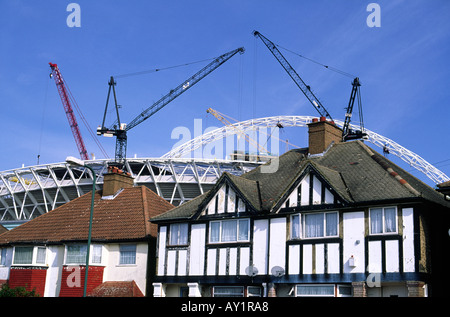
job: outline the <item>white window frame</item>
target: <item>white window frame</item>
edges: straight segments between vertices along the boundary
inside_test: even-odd
[[[296,285],[295,286],[295,296],[298,297],[336,297],[336,285],[334,284],[298,284]],[[312,294],[311,295],[307,294],[299,294],[298,291],[298,287],[314,288],[315,287],[328,287],[333,288],[333,293],[332,295],[328,295]]]
[[[244,297],[245,295],[244,290],[245,292],[244,286],[239,286],[231,285],[227,286],[223,285],[224,286],[214,286],[213,288],[213,292],[212,296],[215,297]],[[226,288],[241,289],[241,293],[217,293],[217,290],[222,288],[224,289]],[[236,295],[237,296],[232,296],[232,295]],[[220,296],[217,296],[218,295]]]
[[[189,224],[187,223],[173,223],[175,224],[170,224],[169,229],[169,239],[168,244],[171,246],[189,245]],[[173,235],[172,234],[175,229],[177,232],[177,241],[172,241],[172,240]],[[186,227],[185,233],[186,235],[187,236],[183,237],[181,235],[183,231],[181,230],[181,226]],[[181,242],[181,241],[185,239],[185,243]]]
[[[118,265],[121,266],[136,266],[137,264],[137,257],[138,251],[137,244],[120,244],[119,247],[119,261]],[[122,254],[123,250],[121,250],[121,248],[126,247],[131,247],[129,246],[134,246],[134,263],[122,263]],[[133,252],[131,251],[125,251],[128,252]]]
[[[370,235],[387,235],[398,234],[398,210],[396,206],[388,206],[384,207],[374,207],[369,209],[369,215],[368,219],[369,223],[369,231]],[[372,233],[372,221],[371,214],[373,210],[379,210],[377,209],[381,209],[382,213],[382,218],[381,220],[382,228],[381,232]],[[395,221],[395,231],[386,232],[385,217],[385,210],[388,209],[394,209]]]
[[[208,239],[209,243],[213,244],[234,243],[249,242],[250,240],[250,219],[248,218],[234,218],[236,219],[222,220],[218,220],[210,221],[209,230],[209,235]],[[222,233],[223,223],[226,222],[233,222],[231,221],[236,222],[236,240],[230,241],[223,241]],[[243,240],[239,240],[240,225],[240,221],[247,221],[247,239]],[[212,224],[215,223],[219,223],[219,241],[213,241],[211,240],[212,230]]]
[[[79,243],[72,243],[74,244],[69,244],[65,245],[64,265],[72,266],[77,265],[86,265],[86,260],[87,244]],[[90,248],[89,261],[89,265],[102,265],[103,257],[103,245],[99,244],[91,244]],[[83,256],[82,254],[82,260],[79,262],[70,262],[68,261],[68,257],[69,247],[73,247],[71,246],[77,246],[84,247],[86,251],[85,251]],[[94,251],[96,248],[96,251],[100,251],[100,261],[94,261],[95,252]]]
[[[13,250],[12,261],[12,265],[15,266],[47,266],[47,250],[46,246],[40,245],[35,246],[31,245],[23,245],[19,246],[14,246]],[[32,248],[31,263],[15,263],[16,248],[21,248],[23,247],[28,248]],[[38,253],[38,249],[45,249],[45,252],[44,259],[43,263],[38,263],[37,260]]]
[[[292,240],[309,239],[335,238],[339,237],[339,211],[327,211],[325,212],[303,213],[299,213],[291,215],[290,222],[290,237]],[[323,235],[316,237],[306,237],[306,215],[316,215],[318,214],[323,214]],[[335,213],[337,217],[336,228],[336,235],[327,235],[326,230],[326,214],[331,214]],[[298,236],[293,235],[294,231],[293,228],[295,220],[293,219],[298,216]]]
[[[7,254],[8,252],[6,247],[4,248],[0,248],[0,266],[6,266],[7,264],[6,265],[7,258]]]

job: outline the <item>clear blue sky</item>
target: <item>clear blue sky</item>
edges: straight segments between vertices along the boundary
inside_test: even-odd
[[[0,119],[2,127],[0,141],[0,171],[36,164],[40,153],[40,164],[64,161],[66,156],[78,154],[55,84],[49,77],[49,62],[57,63],[87,121],[94,131],[101,122],[107,94],[109,76],[171,66],[214,57],[242,46],[246,49],[245,54],[233,58],[145,122],[129,131],[128,156],[157,157],[169,151],[178,140],[171,139],[171,131],[179,125],[193,130],[194,119],[202,119],[205,127],[223,125],[205,111],[208,106],[239,120],[278,115],[318,115],[264,45],[251,34],[256,29],[277,44],[308,57],[360,77],[365,126],[411,150],[450,175],[449,119],[450,81],[450,2],[445,0],[385,1],[339,0],[261,0],[121,1],[3,0],[0,4]],[[117,92],[123,121],[128,122],[158,99],[202,67],[204,63],[144,75],[117,79]],[[351,79],[326,69],[290,53],[282,51],[300,75],[311,87],[334,118],[343,120],[351,89]],[[366,6],[372,2],[379,3],[381,10],[381,27],[368,28]],[[66,6],[72,2],[79,3],[81,10],[81,27],[68,27]],[[300,146],[307,146],[304,128],[282,132],[281,136]],[[104,158],[79,119],[80,127],[89,153],[95,152],[97,158]],[[99,138],[110,157],[114,156],[115,139]]]

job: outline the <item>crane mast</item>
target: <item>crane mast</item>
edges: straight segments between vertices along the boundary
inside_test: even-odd
[[[89,160],[86,148],[82,137],[79,128],[78,124],[71,105],[68,92],[65,86],[65,83],[63,79],[57,64],[49,63],[52,70],[52,77],[53,77],[65,110],[66,115],[74,137],[81,159],[85,160]]]
[[[128,131],[146,120],[164,107],[169,103],[193,86],[236,54],[239,53],[244,53],[244,48],[241,47],[215,58],[214,60],[178,86],[170,91],[151,106],[142,112],[132,120],[129,124],[121,123],[119,117],[117,101],[114,87],[116,84],[113,77],[110,77],[108,94],[102,126],[97,129],[97,134],[107,136],[116,136],[116,147],[115,158],[117,163],[122,164],[126,156],[127,132]],[[111,89],[114,95],[117,118],[117,124],[111,128],[105,128],[105,120]]]
[[[258,31],[254,31],[253,33],[255,37],[259,37],[262,41],[275,57],[295,83],[300,89],[318,112],[322,117],[328,117],[331,122],[333,120],[328,112],[325,107],[321,104],[319,100],[313,93],[310,88],[302,79],[286,59],[278,49],[275,44],[268,39],[260,33]]]
[[[345,141],[359,139],[366,137],[368,135],[364,131],[363,121],[362,114],[362,110],[360,94],[360,87],[361,85],[357,76],[352,83],[352,89],[348,105],[342,130],[342,140]],[[354,103],[356,98],[358,104],[360,123],[360,130],[350,129],[350,123],[352,115]]]

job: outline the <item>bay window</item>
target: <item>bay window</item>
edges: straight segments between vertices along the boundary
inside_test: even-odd
[[[385,207],[383,208],[374,208],[370,209],[369,213],[370,223],[370,234],[382,234],[397,233],[397,211],[395,207]]]
[[[210,236],[209,243],[234,242],[249,241],[249,219],[237,219],[235,220],[213,221],[210,224]]]
[[[75,244],[71,245],[66,245],[66,257],[65,264],[86,264],[87,248],[87,244]],[[102,258],[102,245],[96,244],[92,245],[91,244],[90,261],[91,264],[101,264]]]
[[[46,247],[42,246],[16,246],[14,249],[13,264],[18,265],[46,265]]]

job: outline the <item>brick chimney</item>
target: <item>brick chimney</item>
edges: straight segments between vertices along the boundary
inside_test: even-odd
[[[132,178],[129,173],[126,173],[116,167],[110,166],[108,169],[108,173],[104,174],[103,191],[102,196],[111,196],[116,194],[120,189],[132,187],[134,186],[134,182]]]
[[[309,140],[309,154],[317,154],[322,153],[329,147],[332,142],[336,143],[340,143],[342,140],[342,130],[338,127],[331,121],[327,121],[325,117],[321,117],[320,119],[315,119],[310,123],[308,124]]]

